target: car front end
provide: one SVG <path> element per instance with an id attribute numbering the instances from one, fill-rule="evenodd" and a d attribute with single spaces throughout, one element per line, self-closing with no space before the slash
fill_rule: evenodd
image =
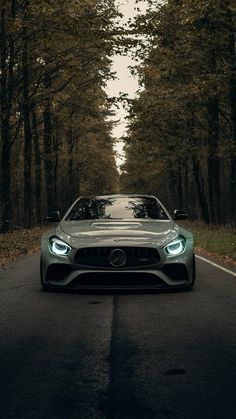
<path id="1" fill-rule="evenodd" d="M 195 268 L 193 250 L 193 239 L 191 233 L 180 227 L 171 220 L 149 221 L 151 220 L 126 220 L 118 221 L 108 220 L 104 221 L 98 220 L 90 221 L 75 221 L 72 228 L 71 221 L 64 221 L 55 228 L 42 237 L 41 274 L 42 288 L 75 289 L 165 289 L 187 287 L 192 287 L 195 275 Z"/>

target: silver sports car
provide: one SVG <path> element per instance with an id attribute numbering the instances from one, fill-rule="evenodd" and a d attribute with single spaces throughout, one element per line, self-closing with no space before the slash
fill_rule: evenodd
<path id="1" fill-rule="evenodd" d="M 153 196 L 132 194 L 128 195 L 112 195 L 81 197 L 72 205 L 61 220 L 58 210 L 47 219 L 58 222 L 55 228 L 42 236 L 41 257 L 41 282 L 43 289 L 55 288 L 80 289 L 154 289 L 192 287 L 195 280 L 195 260 L 193 250 L 193 238 L 191 233 L 175 223 L 167 211 L 158 199 Z M 184 211 L 174 210 L 174 220 L 186 219 L 187 215 Z"/>

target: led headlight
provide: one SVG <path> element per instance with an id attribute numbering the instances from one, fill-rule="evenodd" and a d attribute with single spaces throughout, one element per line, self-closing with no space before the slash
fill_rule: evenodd
<path id="1" fill-rule="evenodd" d="M 164 247 L 164 250 L 167 255 L 172 256 L 178 255 L 184 252 L 184 251 L 186 247 L 186 239 L 182 236 L 178 236 L 176 239 Z"/>
<path id="2" fill-rule="evenodd" d="M 58 256 L 59 255 L 64 256 L 69 254 L 72 249 L 69 245 L 64 242 L 56 237 L 54 237 L 49 240 L 49 249 L 51 253 Z"/>

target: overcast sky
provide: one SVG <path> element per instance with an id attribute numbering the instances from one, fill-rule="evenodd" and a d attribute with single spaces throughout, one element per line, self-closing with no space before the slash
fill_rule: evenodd
<path id="1" fill-rule="evenodd" d="M 112 80 L 108 82 L 106 91 L 109 96 L 119 96 L 119 92 L 127 93 L 130 98 L 134 98 L 136 92 L 138 88 L 138 81 L 130 73 L 128 66 L 134 64 L 131 57 L 127 56 L 122 56 L 114 56 L 113 62 L 113 66 L 112 70 L 117 73 L 117 79 L 113 81 Z M 129 18 L 133 18 L 137 14 L 135 0 L 126 0 L 120 1 L 118 0 L 117 3 L 119 10 L 124 16 L 123 23 L 127 22 Z M 119 109 L 113 108 L 116 112 L 114 119 L 120 121 L 115 126 L 113 130 L 113 136 L 118 139 L 122 137 L 126 130 L 125 118 L 126 114 L 124 110 L 121 105 Z M 118 142 L 115 148 L 118 154 L 118 155 L 122 155 L 122 143 Z M 145 12 L 145 0 L 142 4 L 138 3 L 138 8 Z M 123 161 L 122 157 L 117 156 L 117 161 L 118 167 Z"/>

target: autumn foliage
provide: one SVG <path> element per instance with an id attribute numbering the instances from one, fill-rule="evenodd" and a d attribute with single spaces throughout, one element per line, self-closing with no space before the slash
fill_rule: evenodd
<path id="1" fill-rule="evenodd" d="M 135 24 L 136 32 L 146 35 L 145 42 L 142 37 L 134 53 L 142 60 L 135 70 L 139 77 L 141 89 L 138 98 L 130 104 L 129 130 L 125 139 L 127 160 L 123 167 L 122 182 L 122 189 L 153 193 L 161 197 L 170 209 L 179 208 L 187 208 L 193 217 L 202 219 L 208 223 L 236 223 L 236 43 L 236 13 L 235 2 L 231 0 L 170 0 L 163 2 L 150 0 L 146 15 L 138 17 Z"/>
<path id="2" fill-rule="evenodd" d="M 1 0 L 0 5 L 0 138 L 1 178 L 0 201 L 0 224 L 2 231 L 12 225 L 29 227 L 40 224 L 48 213 L 56 209 L 65 210 L 79 194 L 97 192 L 117 191 L 117 177 L 110 123 L 107 118 L 110 113 L 110 105 L 104 90 L 106 80 L 112 76 L 110 67 L 114 46 L 112 31 L 117 13 L 112 0 L 76 0 L 51 2 L 35 0 Z"/>

